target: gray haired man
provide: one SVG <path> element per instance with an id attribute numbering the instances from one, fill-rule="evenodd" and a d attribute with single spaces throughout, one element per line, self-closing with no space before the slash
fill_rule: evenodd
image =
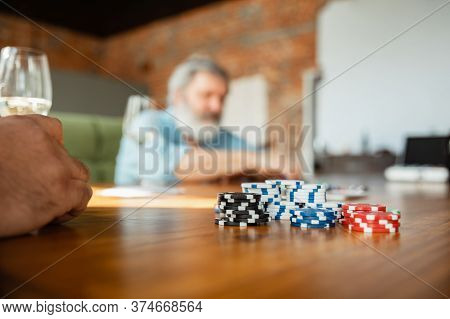
<path id="1" fill-rule="evenodd" d="M 228 89 L 228 76 L 225 70 L 208 58 L 191 58 L 176 67 L 169 80 L 168 89 L 168 108 L 164 110 L 146 110 L 139 115 L 130 126 L 129 134 L 123 136 L 117 160 L 115 180 L 117 184 L 124 185 L 156 183 L 171 184 L 181 179 L 195 181 L 215 180 L 224 176 L 232 176 L 253 173 L 269 176 L 298 177 L 298 171 L 290 169 L 283 162 L 283 158 L 277 154 L 260 152 L 219 125 Z"/>

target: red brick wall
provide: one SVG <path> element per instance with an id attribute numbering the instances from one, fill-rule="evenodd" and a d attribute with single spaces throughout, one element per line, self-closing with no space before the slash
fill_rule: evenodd
<path id="1" fill-rule="evenodd" d="M 169 18 L 160 20 L 127 32 L 105 39 L 95 38 L 61 28 L 45 25 L 43 26 L 87 56 L 103 65 L 114 74 L 126 80 L 147 83 L 152 96 L 161 104 L 165 104 L 167 80 L 174 67 L 193 53 L 206 53 L 221 63 L 230 73 L 232 78 L 256 74 L 263 74 L 269 83 L 269 99 L 271 116 L 297 101 L 302 95 L 302 72 L 316 65 L 316 20 L 318 12 L 326 0 L 237 0 L 216 3 Z M 0 14 L 0 46 L 11 45 L 31 46 L 47 51 L 51 66 L 55 68 L 97 72 L 101 72 L 95 65 L 42 30 L 22 19 Z M 300 112 L 298 106 L 278 120 L 284 123 L 300 123 Z"/>
<path id="2" fill-rule="evenodd" d="M 260 73 L 264 75 L 269 84 L 269 99 L 271 116 L 300 99 L 302 92 L 301 74 L 305 70 L 316 65 L 316 20 L 318 12 L 324 1 L 320 0 L 244 0 L 242 1 L 225 1 L 196 9 L 179 16 L 161 20 L 111 38 L 106 41 L 103 62 L 107 68 L 117 75 L 147 82 L 152 95 L 160 104 L 165 104 L 167 80 L 175 65 L 193 53 L 199 52 L 208 54 L 221 63 L 230 73 L 233 78 Z M 289 118 L 285 116 L 283 122 L 299 121 L 300 112 L 293 111 Z"/>
<path id="3" fill-rule="evenodd" d="M 69 44 L 81 52 L 88 57 L 96 61 L 100 61 L 102 49 L 102 42 L 97 38 L 85 35 L 62 28 L 39 23 L 42 28 L 38 27 L 25 19 L 4 14 L 0 14 L 0 48 L 6 46 L 21 46 L 37 48 L 46 52 L 49 57 L 49 63 L 52 68 L 97 72 L 98 68 L 84 57 L 74 51 L 43 29 L 47 30 L 65 42 Z"/>

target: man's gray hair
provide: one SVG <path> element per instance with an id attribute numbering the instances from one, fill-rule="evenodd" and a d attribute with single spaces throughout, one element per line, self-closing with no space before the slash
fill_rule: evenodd
<path id="1" fill-rule="evenodd" d="M 201 58 L 197 57 L 195 58 L 190 58 L 181 64 L 176 67 L 174 71 L 171 75 L 168 82 L 168 89 L 167 102 L 169 106 L 173 104 L 176 91 L 188 85 L 196 73 L 202 71 L 214 74 L 224 79 L 225 82 L 228 83 L 228 75 L 226 71 L 220 66 L 212 60 L 207 58 Z"/>

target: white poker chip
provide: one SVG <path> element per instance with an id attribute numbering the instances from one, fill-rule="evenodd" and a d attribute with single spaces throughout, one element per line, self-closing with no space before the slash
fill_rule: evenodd
<path id="1" fill-rule="evenodd" d="M 323 200 L 319 200 L 319 199 L 314 200 L 302 199 L 297 200 L 299 201 L 299 203 L 308 204 L 319 203 L 323 203 L 327 201 Z"/>
<path id="2" fill-rule="evenodd" d="M 326 196 L 311 197 L 305 196 L 297 196 L 292 198 L 295 198 L 293 199 L 309 200 L 314 200 L 319 199 L 323 200 L 326 199 Z"/>
<path id="3" fill-rule="evenodd" d="M 277 188 L 277 185 L 273 185 L 265 183 L 242 183 L 241 186 L 243 188 L 247 188 L 247 189 L 251 188 L 262 189 L 272 189 Z"/>
<path id="4" fill-rule="evenodd" d="M 274 201 L 271 205 L 289 206 L 290 205 L 299 205 L 291 201 L 283 200 L 281 201 Z"/>
<path id="5" fill-rule="evenodd" d="M 326 194 L 326 192 L 318 193 L 307 193 L 297 192 L 295 193 L 288 193 L 285 195 L 292 196 L 325 196 Z"/>
<path id="6" fill-rule="evenodd" d="M 327 192 L 325 191 L 327 190 L 321 189 L 315 191 L 307 190 L 295 189 L 297 190 L 289 189 L 287 191 L 286 189 L 286 194 L 323 194 Z"/>
<path id="7" fill-rule="evenodd" d="M 300 180 L 266 180 L 265 182 L 268 184 L 272 185 L 289 186 L 300 186 L 304 184 L 304 181 Z"/>
<path id="8" fill-rule="evenodd" d="M 309 204 L 310 208 L 324 208 L 337 209 L 341 209 L 342 205 L 342 203 L 334 202 L 328 202 L 320 204 L 314 204 L 310 205 Z"/>
<path id="9" fill-rule="evenodd" d="M 278 194 L 280 193 L 278 189 L 256 189 L 243 188 L 244 193 L 248 193 L 263 194 Z"/>
<path id="10" fill-rule="evenodd" d="M 276 194 L 272 195 L 261 195 L 261 197 L 260 201 L 263 202 L 269 200 L 275 201 L 280 199 L 280 196 Z"/>
<path id="11" fill-rule="evenodd" d="M 301 187 L 301 189 L 326 189 L 326 186 L 322 184 L 303 184 Z"/>

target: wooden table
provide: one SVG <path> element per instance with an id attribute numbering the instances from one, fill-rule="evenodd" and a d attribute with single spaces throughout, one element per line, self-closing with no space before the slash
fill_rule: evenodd
<path id="1" fill-rule="evenodd" d="M 450 206 L 448 185 L 385 184 L 381 178 L 370 176 L 347 178 L 340 176 L 328 176 L 325 180 L 347 184 L 351 182 L 368 183 L 371 191 L 369 201 L 386 203 L 402 210 L 402 226 L 399 234 L 373 234 L 349 233 L 340 226 L 330 230 L 303 230 L 292 227 L 285 221 L 276 221 L 265 227 L 242 229 L 234 227 L 218 227 L 213 222 L 214 215 L 212 208 L 217 191 L 238 190 L 238 186 L 220 185 L 182 186 L 185 195 L 163 195 L 152 201 L 141 199 L 128 200 L 94 197 L 86 213 L 63 226 L 48 226 L 37 234 L 0 240 L 0 295 L 12 298 L 274 298 L 443 298 L 449 296 L 449 232 L 448 225 Z"/>

